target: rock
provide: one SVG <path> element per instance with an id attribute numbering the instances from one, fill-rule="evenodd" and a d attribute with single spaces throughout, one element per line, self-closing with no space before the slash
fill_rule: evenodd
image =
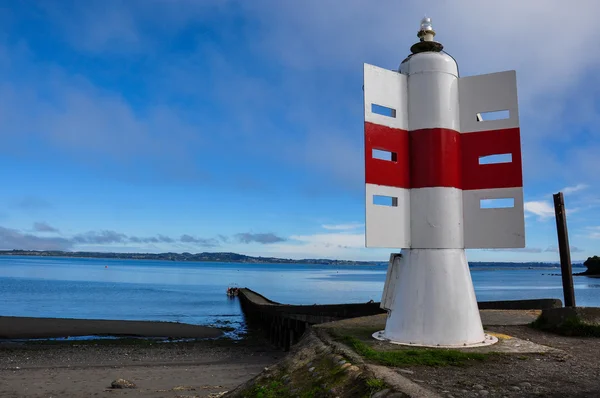
<path id="1" fill-rule="evenodd" d="M 360 372 L 360 368 L 354 365 L 352 365 L 347 368 L 347 372 Z"/>
<path id="2" fill-rule="evenodd" d="M 480 390 L 479 393 L 480 396 L 487 396 L 491 393 L 489 391 L 485 390 Z"/>
<path id="3" fill-rule="evenodd" d="M 344 370 L 352 366 L 351 364 L 346 362 L 346 363 L 341 366 L 341 369 Z"/>
<path id="4" fill-rule="evenodd" d="M 116 389 L 135 388 L 136 388 L 135 382 L 134 384 L 133 382 L 123 379 L 120 378 L 115 380 L 111 383 L 111 388 Z"/>
<path id="5" fill-rule="evenodd" d="M 386 397 L 386 396 L 390 391 L 390 389 L 385 389 L 378 392 L 371 396 L 371 398 L 381 398 Z"/>
<path id="6" fill-rule="evenodd" d="M 478 390 L 482 390 L 485 388 L 482 385 L 478 384 L 474 385 L 473 384 L 473 389 Z"/>
<path id="7" fill-rule="evenodd" d="M 412 371 L 407 369 L 397 368 L 399 369 L 395 369 L 399 372 L 401 372 L 407 374 L 414 374 L 414 371 Z"/>
<path id="8" fill-rule="evenodd" d="M 455 398 L 453 395 L 449 394 L 445 397 L 448 398 Z"/>
<path id="9" fill-rule="evenodd" d="M 423 380 L 415 379 L 412 381 L 419 383 L 425 383 L 425 381 Z"/>
<path id="10" fill-rule="evenodd" d="M 524 388 L 528 388 L 532 386 L 531 383 L 527 382 L 524 382 L 520 383 L 520 386 Z"/>
<path id="11" fill-rule="evenodd" d="M 339 360 L 337 363 L 339 364 L 337 365 L 342 365 L 346 363 L 347 362 L 343 359 Z"/>
<path id="12" fill-rule="evenodd" d="M 282 378 L 282 383 L 285 385 L 289 384 L 291 380 L 291 379 L 289 375 L 284 375 Z"/>
<path id="13" fill-rule="evenodd" d="M 464 396 L 468 394 L 469 392 L 468 390 L 464 390 L 464 389 L 460 391 L 461 395 Z"/>
<path id="14" fill-rule="evenodd" d="M 307 370 L 312 373 L 315 369 L 315 367 L 311 367 Z"/>
<path id="15" fill-rule="evenodd" d="M 172 389 L 174 391 L 194 391 L 195 389 L 193 387 L 189 386 L 177 386 Z"/>
<path id="16" fill-rule="evenodd" d="M 517 386 L 513 386 L 510 388 L 514 391 L 520 391 L 521 389 L 521 388 Z"/>

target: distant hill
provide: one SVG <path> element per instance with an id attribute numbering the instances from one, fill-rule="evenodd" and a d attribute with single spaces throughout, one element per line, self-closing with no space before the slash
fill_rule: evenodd
<path id="1" fill-rule="evenodd" d="M 303 259 L 299 260 L 270 257 L 256 257 L 227 252 L 206 252 L 193 254 L 189 253 L 123 253 L 89 252 L 47 251 L 24 250 L 0 250 L 0 256 L 26 256 L 49 257 L 86 258 L 117 259 L 146 260 L 172 261 L 205 262 L 247 263 L 266 264 L 298 264 L 331 265 L 349 265 L 366 266 L 387 265 L 387 261 L 361 261 L 326 259 Z M 487 269 L 518 268 L 539 268 L 558 267 L 558 263 L 536 262 L 468 262 L 471 268 L 483 267 Z M 581 262 L 573 261 L 573 267 L 582 267 Z"/>
<path id="2" fill-rule="evenodd" d="M 175 261 L 204 262 L 252 263 L 277 264 L 313 264 L 336 265 L 375 265 L 384 264 L 388 262 L 353 261 L 326 259 L 306 259 L 298 260 L 269 257 L 255 257 L 234 253 L 223 252 L 221 253 L 214 253 L 206 252 L 193 254 L 189 253 L 119 253 L 93 252 L 40 251 L 26 250 L 8 250 L 6 251 L 0 251 L 0 255 L 9 256 L 63 257 L 74 258 L 92 258 L 115 259 L 150 260 Z"/>

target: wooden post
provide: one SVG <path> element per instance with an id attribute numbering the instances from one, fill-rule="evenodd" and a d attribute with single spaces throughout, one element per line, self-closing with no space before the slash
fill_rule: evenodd
<path id="1" fill-rule="evenodd" d="M 564 303 L 565 307 L 575 307 L 575 297 L 573 283 L 572 271 L 568 233 L 565 210 L 563 192 L 558 193 L 553 195 L 557 228 L 558 241 L 560 257 L 563 288 L 565 302 Z"/>

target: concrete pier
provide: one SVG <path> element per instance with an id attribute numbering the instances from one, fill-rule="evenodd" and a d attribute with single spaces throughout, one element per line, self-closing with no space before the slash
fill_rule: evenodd
<path id="1" fill-rule="evenodd" d="M 275 302 L 248 288 L 241 288 L 238 296 L 248 327 L 258 330 L 262 330 L 272 343 L 286 351 L 299 340 L 308 328 L 313 325 L 347 319 L 382 314 L 386 312 L 380 308 L 380 302 L 321 305 L 288 305 Z M 479 310 L 539 310 L 563 307 L 560 299 L 534 299 L 532 300 L 519 300 L 484 302 L 478 302 Z"/>

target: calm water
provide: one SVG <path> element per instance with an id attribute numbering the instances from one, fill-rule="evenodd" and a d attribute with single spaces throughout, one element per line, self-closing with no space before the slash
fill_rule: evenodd
<path id="1" fill-rule="evenodd" d="M 238 301 L 226 298 L 225 289 L 232 283 L 251 288 L 278 302 L 296 304 L 363 302 L 380 300 L 386 273 L 386 266 L 364 267 L 345 266 L 277 265 L 221 263 L 194 263 L 127 260 L 75 259 L 0 256 L 0 315 L 14 316 L 176 321 L 195 324 L 212 324 L 229 320 L 235 327 L 243 321 Z M 472 268 L 472 275 L 478 300 L 524 299 L 533 298 L 562 298 L 561 277 L 548 274 L 560 272 L 557 266 L 549 264 L 538 268 L 499 268 L 491 264 Z M 600 279 L 574 277 L 577 304 L 583 306 L 600 306 Z"/>

